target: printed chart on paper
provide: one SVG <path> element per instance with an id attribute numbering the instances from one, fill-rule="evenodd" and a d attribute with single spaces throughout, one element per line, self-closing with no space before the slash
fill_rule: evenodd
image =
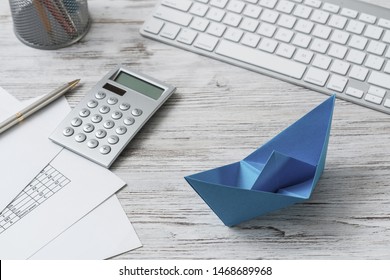
<path id="1" fill-rule="evenodd" d="M 71 181 L 56 169 L 49 164 L 30 182 L 27 186 L 0 214 L 0 235 L 18 221 L 40 205 L 64 187 L 71 182 Z"/>

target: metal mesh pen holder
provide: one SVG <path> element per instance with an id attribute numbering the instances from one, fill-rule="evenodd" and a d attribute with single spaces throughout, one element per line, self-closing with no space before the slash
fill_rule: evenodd
<path id="1" fill-rule="evenodd" d="M 58 49 L 72 44 L 81 39 L 88 31 L 90 23 L 87 0 L 9 0 L 14 24 L 14 30 L 17 37 L 25 44 L 32 47 L 40 49 Z"/>

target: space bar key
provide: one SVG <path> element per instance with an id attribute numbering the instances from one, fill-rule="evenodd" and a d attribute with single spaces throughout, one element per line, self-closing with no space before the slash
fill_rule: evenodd
<path id="1" fill-rule="evenodd" d="M 218 46 L 215 52 L 220 55 L 234 59 L 281 74 L 297 79 L 301 79 L 306 69 L 305 65 L 276 56 L 259 50 L 222 40 Z"/>

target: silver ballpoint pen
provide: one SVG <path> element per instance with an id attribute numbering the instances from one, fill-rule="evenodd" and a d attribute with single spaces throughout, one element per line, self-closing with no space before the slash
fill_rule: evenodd
<path id="1" fill-rule="evenodd" d="M 15 125 L 19 123 L 28 117 L 42 108 L 46 106 L 67 92 L 72 89 L 79 83 L 80 79 L 77 79 L 64 85 L 44 96 L 26 107 L 1 123 L 0 124 L 0 134 Z"/>

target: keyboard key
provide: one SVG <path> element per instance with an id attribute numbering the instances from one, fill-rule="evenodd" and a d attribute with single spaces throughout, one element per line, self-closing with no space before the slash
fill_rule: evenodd
<path id="1" fill-rule="evenodd" d="M 390 43 L 390 30 L 387 30 L 384 35 L 382 39 L 382 41 L 384 41 L 386 43 Z"/>
<path id="2" fill-rule="evenodd" d="M 255 48 L 260 40 L 260 36 L 256 34 L 249 33 L 245 33 L 241 41 L 242 44 L 248 46 Z"/>
<path id="3" fill-rule="evenodd" d="M 334 30 L 334 31 L 331 37 L 331 41 L 344 45 L 345 45 L 348 40 L 350 35 L 346 32 L 338 30 Z"/>
<path id="4" fill-rule="evenodd" d="M 327 50 L 329 46 L 329 43 L 327 41 L 319 39 L 314 39 L 312 45 L 311 43 L 310 49 L 316 52 L 322 53 L 326 53 Z"/>
<path id="5" fill-rule="evenodd" d="M 207 5 L 202 4 L 198 3 L 194 3 L 191 8 L 190 11 L 190 13 L 201 17 L 204 17 L 207 12 L 209 8 Z"/>
<path id="6" fill-rule="evenodd" d="M 313 55 L 314 55 L 313 52 L 302 49 L 298 49 L 295 55 L 294 59 L 297 61 L 307 64 L 309 64 L 312 59 Z"/>
<path id="7" fill-rule="evenodd" d="M 172 24 L 165 24 L 165 25 L 162 30 L 160 34 L 163 37 L 170 39 L 175 39 L 180 30 L 180 27 L 176 25 Z"/>
<path id="8" fill-rule="evenodd" d="M 381 18 L 380 18 L 378 22 L 378 26 L 384 27 L 385 28 L 390 29 L 390 20 L 385 19 Z"/>
<path id="9" fill-rule="evenodd" d="M 345 47 L 337 44 L 332 44 L 328 52 L 328 55 L 336 58 L 343 59 L 344 59 L 345 56 L 348 50 L 349 49 Z M 351 49 L 350 53 L 352 51 Z"/>
<path id="10" fill-rule="evenodd" d="M 382 56 L 385 50 L 386 46 L 386 44 L 379 42 L 375 41 L 371 41 L 368 46 L 366 51 L 377 55 Z"/>
<path id="11" fill-rule="evenodd" d="M 322 2 L 318 0 L 305 0 L 304 3 L 305 4 L 312 7 L 317 8 L 319 8 L 321 6 Z"/>
<path id="12" fill-rule="evenodd" d="M 224 16 L 225 15 L 225 11 L 220 9 L 215 8 L 211 8 L 208 13 L 207 12 L 206 18 L 210 19 L 214 21 L 220 22 Z"/>
<path id="13" fill-rule="evenodd" d="M 206 32 L 212 35 L 219 37 L 221 37 L 224 32 L 226 28 L 226 26 L 222 24 L 214 22 L 212 22 L 207 29 L 207 31 Z"/>
<path id="14" fill-rule="evenodd" d="M 227 8 L 227 10 L 240 14 L 243 10 L 245 6 L 245 3 L 241 1 L 231 0 L 228 5 Z"/>
<path id="15" fill-rule="evenodd" d="M 227 4 L 228 0 L 211 0 L 210 5 L 220 8 L 223 8 L 221 9 L 225 8 L 226 4 Z"/>
<path id="16" fill-rule="evenodd" d="M 204 34 L 199 34 L 199 35 L 196 39 L 194 45 L 195 47 L 208 51 L 213 51 L 215 47 L 218 42 L 218 39 L 215 37 L 210 35 Z"/>
<path id="17" fill-rule="evenodd" d="M 306 69 L 304 65 L 291 60 L 279 57 L 247 47 L 222 40 L 216 49 L 216 53 L 237 60 L 257 66 L 278 73 L 297 79 L 301 79 Z"/>
<path id="18" fill-rule="evenodd" d="M 276 30 L 276 27 L 267 23 L 261 23 L 261 24 L 257 32 L 259 34 L 268 37 L 272 37 L 274 34 Z"/>
<path id="19" fill-rule="evenodd" d="M 274 40 L 267 38 L 263 38 L 260 43 L 259 48 L 260 49 L 267 52 L 272 53 L 273 53 L 278 45 L 278 42 Z"/>
<path id="20" fill-rule="evenodd" d="M 277 2 L 277 0 L 260 0 L 259 5 L 260 5 L 267 8 L 273 9 L 275 6 Z"/>
<path id="21" fill-rule="evenodd" d="M 197 32 L 194 31 L 189 29 L 183 29 L 180 33 L 178 37 L 177 36 L 177 41 L 188 45 L 191 45 L 195 39 L 196 35 L 197 37 Z"/>
<path id="22" fill-rule="evenodd" d="M 359 21 L 354 20 L 350 20 L 347 26 L 346 31 L 360 35 L 363 31 L 364 27 L 365 29 L 365 24 Z"/>
<path id="23" fill-rule="evenodd" d="M 359 19 L 359 20 L 363 21 L 367 23 L 374 24 L 376 20 L 376 17 L 375 16 L 364 13 L 361 13 Z"/>
<path id="24" fill-rule="evenodd" d="M 354 65 L 351 70 L 349 74 L 350 77 L 356 79 L 360 81 L 365 81 L 369 71 L 365 68 L 358 66 Z"/>
<path id="25" fill-rule="evenodd" d="M 383 29 L 379 27 L 371 25 L 368 25 L 365 31 L 364 36 L 374 39 L 378 40 L 381 36 L 383 32 Z"/>
<path id="26" fill-rule="evenodd" d="M 294 29 L 298 31 L 303 33 L 310 34 L 313 28 L 314 24 L 312 22 L 305 20 L 300 19 L 295 26 Z"/>
<path id="27" fill-rule="evenodd" d="M 390 108 L 390 99 L 386 99 L 385 103 L 384 101 L 384 106 L 388 108 Z"/>
<path id="28" fill-rule="evenodd" d="M 360 36 L 354 35 L 350 38 L 349 45 L 350 46 L 353 48 L 359 49 L 360 50 L 364 50 L 367 44 L 368 40 L 365 38 Z"/>
<path id="29" fill-rule="evenodd" d="M 362 64 L 366 56 L 366 53 L 352 49 L 348 54 L 348 55 L 346 59 L 347 61 L 360 65 Z"/>
<path id="30" fill-rule="evenodd" d="M 334 4 L 328 3 L 324 3 L 323 7 L 322 8 L 326 11 L 334 13 L 338 13 L 338 12 L 340 8 L 339 6 Z"/>
<path id="31" fill-rule="evenodd" d="M 289 14 L 291 13 L 295 5 L 294 3 L 289 1 L 283 0 L 281 0 L 277 6 L 276 9 L 278 11 Z"/>
<path id="32" fill-rule="evenodd" d="M 204 32 L 208 26 L 210 22 L 207 20 L 202 18 L 198 18 L 196 17 L 191 23 L 190 27 L 199 31 Z"/>
<path id="33" fill-rule="evenodd" d="M 388 89 L 390 89 L 390 75 L 385 74 L 374 71 L 373 71 L 370 76 L 368 80 L 368 83 L 381 87 Z"/>
<path id="34" fill-rule="evenodd" d="M 292 31 L 284 28 L 279 28 L 275 36 L 275 39 L 288 43 L 290 42 L 294 34 Z"/>
<path id="35" fill-rule="evenodd" d="M 224 38 L 234 42 L 239 42 L 244 32 L 238 29 L 230 28 L 228 28 L 224 35 Z"/>
<path id="36" fill-rule="evenodd" d="M 312 33 L 313 36 L 323 39 L 327 40 L 328 39 L 330 34 L 332 30 L 332 29 L 327 26 L 321 25 L 316 25 Z"/>
<path id="37" fill-rule="evenodd" d="M 240 27 L 242 29 L 251 32 L 255 32 L 259 24 L 260 23 L 256 20 L 255 20 L 248 18 L 243 18 L 245 19 L 241 22 Z"/>
<path id="38" fill-rule="evenodd" d="M 293 13 L 296 16 L 301 18 L 308 19 L 312 11 L 312 8 L 305 6 L 301 5 L 297 5 Z"/>
<path id="39" fill-rule="evenodd" d="M 328 24 L 329 26 L 334 27 L 340 29 L 344 29 L 345 26 L 347 21 L 347 18 L 337 15 L 332 15 L 332 16 Z"/>
<path id="40" fill-rule="evenodd" d="M 359 98 L 363 98 L 362 97 L 364 93 L 363 91 L 352 87 L 348 87 L 345 93 L 348 95 L 361 99 Z"/>
<path id="41" fill-rule="evenodd" d="M 327 80 L 328 80 L 329 74 L 327 71 L 322 70 L 312 67 L 313 68 L 309 68 L 304 79 L 305 81 L 315 85 L 324 86 Z"/>
<path id="42" fill-rule="evenodd" d="M 278 24 L 279 25 L 283 27 L 291 29 L 294 25 L 296 21 L 296 19 L 295 17 L 283 14 L 279 17 Z"/>
<path id="43" fill-rule="evenodd" d="M 283 43 L 281 44 L 280 44 L 277 51 L 276 50 L 276 54 L 283 57 L 290 58 L 292 57 L 296 49 L 296 48 L 287 44 Z"/>
<path id="44" fill-rule="evenodd" d="M 158 34 L 163 26 L 164 24 L 163 22 L 154 18 L 153 18 L 150 20 L 145 24 L 143 29 L 147 32 L 154 34 Z"/>
<path id="45" fill-rule="evenodd" d="M 334 90 L 338 92 L 343 92 L 348 81 L 348 79 L 344 77 L 336 75 L 332 75 L 327 85 L 327 88 Z"/>
<path id="46" fill-rule="evenodd" d="M 264 10 L 259 18 L 263 21 L 273 24 L 276 22 L 279 16 L 279 13 L 276 12 L 271 10 Z"/>
<path id="47" fill-rule="evenodd" d="M 297 46 L 299 46 L 303 48 L 307 48 L 312 40 L 311 37 L 303 34 L 297 33 L 294 38 L 292 43 Z"/>
<path id="48" fill-rule="evenodd" d="M 350 67 L 350 64 L 346 62 L 339 60 L 335 59 L 333 63 L 330 70 L 335 73 L 337 73 L 341 75 L 346 75 Z"/>
<path id="49" fill-rule="evenodd" d="M 331 64 L 332 59 L 327 56 L 321 55 L 318 54 L 313 61 L 312 65 L 314 66 L 325 70 L 329 68 L 330 62 Z"/>
<path id="50" fill-rule="evenodd" d="M 262 10 L 262 8 L 258 6 L 252 5 L 247 5 L 244 10 L 243 15 L 253 18 L 257 19 L 259 16 Z"/>
<path id="51" fill-rule="evenodd" d="M 383 98 L 370 94 L 366 94 L 365 99 L 367 101 L 378 105 L 381 104 L 381 103 L 383 99 Z"/>
<path id="52" fill-rule="evenodd" d="M 325 24 L 327 21 L 330 15 L 329 13 L 321 10 L 315 10 L 312 15 L 311 18 L 312 21 L 322 24 Z"/>
<path id="53" fill-rule="evenodd" d="M 349 9 L 347 8 L 343 8 L 340 13 L 340 15 L 345 16 L 350 18 L 354 18 L 353 19 L 357 17 L 358 13 L 356 10 Z"/>
<path id="54" fill-rule="evenodd" d="M 384 72 L 389 73 L 390 73 L 390 62 L 388 61 L 384 69 Z"/>
<path id="55" fill-rule="evenodd" d="M 382 68 L 384 61 L 384 59 L 380 57 L 372 55 L 369 55 L 365 63 L 365 66 L 376 70 L 380 70 Z"/>
<path id="56" fill-rule="evenodd" d="M 180 10 L 186 12 L 188 11 L 192 4 L 192 2 L 188 0 L 162 0 L 162 5 L 163 5 Z"/>
<path id="57" fill-rule="evenodd" d="M 375 86 L 370 86 L 368 92 L 370 94 L 383 98 L 385 96 L 386 92 L 387 91 L 383 89 Z"/>
<path id="58" fill-rule="evenodd" d="M 186 13 L 181 12 L 176 10 L 161 6 L 154 12 L 154 17 L 156 17 L 166 21 L 172 22 L 180 25 L 187 26 L 188 26 L 192 19 L 192 16 Z"/>

